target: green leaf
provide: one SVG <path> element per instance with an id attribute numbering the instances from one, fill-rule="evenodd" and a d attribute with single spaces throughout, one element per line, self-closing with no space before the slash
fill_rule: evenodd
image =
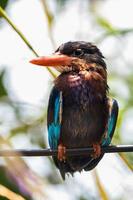
<path id="1" fill-rule="evenodd" d="M 119 28 L 121 29 L 115 27 L 106 19 L 100 16 L 97 17 L 97 22 L 106 32 L 103 36 L 102 38 L 104 38 L 110 35 L 116 35 L 114 36 L 119 35 L 125 35 L 129 33 L 133 32 L 133 28 L 127 28 L 123 29 Z"/>
<path id="2" fill-rule="evenodd" d="M 98 16 L 97 19 L 98 24 L 104 29 L 108 32 L 111 33 L 116 33 L 118 30 L 112 26 L 111 22 L 110 24 L 108 20 L 102 17 Z"/>
<path id="3" fill-rule="evenodd" d="M 46 1 L 45 0 L 41 0 L 45 14 L 47 19 L 48 25 L 51 29 L 51 27 L 54 19 L 54 17 L 48 6 Z"/>
<path id="4" fill-rule="evenodd" d="M 7 91 L 3 83 L 3 78 L 5 74 L 5 70 L 3 70 L 0 74 L 0 97 L 7 96 Z"/>
<path id="5" fill-rule="evenodd" d="M 126 28 L 128 29 L 123 29 L 119 30 L 119 31 L 121 35 L 125 35 L 129 33 L 133 32 L 133 28 Z"/>

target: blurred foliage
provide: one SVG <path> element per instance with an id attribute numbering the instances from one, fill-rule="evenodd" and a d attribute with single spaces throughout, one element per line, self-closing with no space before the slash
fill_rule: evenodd
<path id="1" fill-rule="evenodd" d="M 107 19 L 100 16 L 96 16 L 96 20 L 98 25 L 101 27 L 104 32 L 102 36 L 96 40 L 98 42 L 96 43 L 103 42 L 107 37 L 111 36 L 116 37 L 120 36 L 124 36 L 128 34 L 133 32 L 133 28 L 128 28 L 122 29 L 114 27 Z"/>
<path id="2" fill-rule="evenodd" d="M 105 190 L 105 189 L 102 184 L 98 175 L 97 171 L 95 169 L 93 170 L 95 181 L 98 189 L 98 193 L 99 191 L 101 198 L 102 196 L 102 200 L 109 200 L 109 198 Z"/>
<path id="3" fill-rule="evenodd" d="M 42 4 L 44 9 L 44 12 L 47 18 L 48 26 L 50 28 L 51 28 L 53 23 L 54 17 L 54 16 L 50 10 L 48 6 L 47 1 L 43 0 L 42 0 Z"/>
<path id="4" fill-rule="evenodd" d="M 0 6 L 4 9 L 5 9 L 8 3 L 8 0 L 0 0 Z"/>
<path id="5" fill-rule="evenodd" d="M 3 83 L 3 79 L 5 74 L 5 70 L 3 70 L 2 72 L 1 70 L 0 77 L 0 97 L 7 96 L 7 91 Z"/>
<path id="6" fill-rule="evenodd" d="M 12 176 L 12 175 L 8 170 L 6 167 L 1 165 L 0 168 L 0 183 L 1 183 L 9 189 L 15 192 L 16 193 L 21 194 L 19 195 L 23 195 L 23 197 L 27 200 L 32 200 L 30 196 L 28 195 L 24 195 L 24 193 L 20 191 L 18 186 L 16 182 Z M 3 198 L 1 197 L 0 197 L 1 200 Z M 3 199 L 5 199 L 4 196 Z"/>
<path id="7" fill-rule="evenodd" d="M 19 29 L 12 21 L 8 16 L 4 10 L 3 10 L 1 6 L 0 7 L 0 16 L 2 16 L 8 23 L 15 31 L 20 37 L 28 47 L 34 54 L 37 58 L 39 55 L 38 54 L 34 49 L 30 43 L 25 36 Z M 47 68 L 47 69 L 52 76 L 53 77 L 54 77 L 55 79 L 56 75 L 53 71 L 53 70 L 48 67 Z M 50 19 L 49 16 L 48 19 Z"/>
<path id="8" fill-rule="evenodd" d="M 66 4 L 67 3 L 69 2 L 69 4 L 71 0 L 56 0 L 57 9 L 58 11 L 62 11 L 62 10 Z"/>
<path id="9" fill-rule="evenodd" d="M 105 32 L 106 30 L 106 34 L 109 35 L 117 36 L 118 35 L 125 35 L 125 34 L 133 32 L 133 28 L 124 29 L 120 29 L 113 27 L 113 25 L 106 19 L 100 16 L 98 16 L 97 19 L 97 23 L 102 27 Z"/>
<path id="10" fill-rule="evenodd" d="M 22 141 L 26 141 L 30 146 L 40 148 L 46 148 L 46 143 L 44 135 L 44 131 L 46 126 L 46 108 L 42 107 L 41 110 L 38 106 L 37 111 L 31 112 L 30 108 L 28 112 L 28 107 L 33 107 L 28 105 L 27 106 L 18 104 L 11 99 L 10 93 L 8 89 L 8 85 L 5 85 L 6 70 L 5 69 L 0 72 L 0 106 L 3 107 L 3 103 L 12 110 L 12 120 L 7 117 L 6 120 L 5 127 L 6 130 L 3 138 L 1 135 L 0 142 L 1 149 L 6 148 L 13 148 L 12 142 L 16 140 L 20 137 Z M 23 159 L 10 159 L 4 158 L 4 165 L 0 164 L 0 184 L 2 184 L 11 190 L 21 195 L 26 199 L 36 199 L 33 193 L 37 189 L 36 193 L 42 195 L 38 200 L 43 199 L 48 199 L 42 191 L 41 185 L 45 184 L 46 181 L 46 186 L 51 185 L 55 187 L 61 185 L 63 185 L 55 167 L 52 162 L 50 158 L 45 158 L 45 161 L 49 168 L 48 172 L 41 176 L 32 171 L 32 167 L 28 167 L 27 162 Z M 112 71 L 110 77 L 110 81 L 113 82 L 116 80 L 120 80 L 127 86 L 129 93 L 128 98 L 120 96 L 117 90 L 111 90 L 111 93 L 114 98 L 118 99 L 122 105 L 120 109 L 116 132 L 112 142 L 115 144 L 119 144 L 124 143 L 121 132 L 125 117 L 129 110 L 131 110 L 133 106 L 133 70 L 130 69 L 130 74 L 126 74 L 122 75 L 116 71 Z M 116 38 L 117 42 L 121 43 L 121 38 L 128 37 L 129 34 L 133 32 L 133 28 L 127 28 L 123 29 L 115 27 L 106 18 L 99 15 L 98 12 L 98 3 L 100 2 L 104 3 L 106 1 L 94 0 L 87 0 L 90 9 L 88 12 L 88 18 L 92 15 L 95 22 L 95 26 L 102 30 L 102 34 L 95 39 L 96 43 L 102 43 L 106 39 L 112 37 Z M 48 29 L 48 34 L 54 49 L 55 47 L 55 40 L 53 36 L 53 30 L 55 21 L 57 16 L 59 16 L 60 11 L 65 11 L 66 5 L 70 4 L 72 0 L 58 0 L 54 1 L 57 8 L 55 13 L 51 8 L 48 0 L 39 0 L 42 4 L 42 8 L 46 17 L 47 21 Z M 94 198 L 88 197 L 91 199 L 98 199 L 97 196 L 101 199 L 106 200 L 110 199 L 109 195 L 106 191 L 105 186 L 102 184 L 97 172 L 96 170 L 93 175 L 94 175 L 95 183 L 98 193 Z M 0 16 L 3 16 L 21 38 L 31 51 L 38 57 L 38 54 L 23 34 L 2 9 L 0 11 Z M 133 170 L 133 154 L 119 154 L 122 160 L 130 170 Z M 5 9 L 9 1 L 5 0 L 0 0 L 0 6 Z M 125 66 L 128 65 L 125 61 L 121 51 L 118 51 L 118 57 L 120 57 L 125 64 Z M 88 199 L 84 193 L 80 195 L 78 199 L 83 200 Z M 4 126 L 4 120 L 0 119 L 0 125 Z M 25 195 L 25 193 L 21 190 L 22 188 L 27 191 L 29 195 Z M 56 77 L 56 74 L 49 70 L 53 77 Z M 6 129 L 7 123 L 11 121 L 11 125 Z M 110 60 L 114 62 L 117 56 Z M 0 196 L 0 199 L 8 199 L 6 198 Z M 133 63 L 130 63 L 131 69 L 132 69 Z M 3 134 L 2 129 L 0 133 L 2 136 Z M 18 176 L 18 179 L 12 179 Z M 10 1 L 11 3 L 15 1 Z"/>

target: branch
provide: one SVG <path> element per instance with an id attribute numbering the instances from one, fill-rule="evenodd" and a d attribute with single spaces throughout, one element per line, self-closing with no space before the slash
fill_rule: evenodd
<path id="1" fill-rule="evenodd" d="M 27 150 L 17 149 L 15 150 L 0 150 L 0 157 L 13 157 L 22 156 L 31 157 L 36 156 L 34 157 L 41 156 L 56 156 L 58 152 L 58 150 L 44 149 L 31 149 Z M 126 152 L 133 152 L 133 145 L 118 145 L 116 146 L 112 146 L 102 147 L 102 153 L 109 153 Z M 85 148 L 67 149 L 66 151 L 66 155 L 69 156 L 74 156 L 85 155 L 92 154 L 94 152 L 92 147 L 88 147 L 90 148 Z"/>

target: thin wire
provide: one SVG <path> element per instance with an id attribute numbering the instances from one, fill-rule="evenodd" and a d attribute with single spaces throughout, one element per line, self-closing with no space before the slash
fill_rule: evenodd
<path id="1" fill-rule="evenodd" d="M 57 150 L 45 149 L 17 149 L 15 150 L 0 150 L 0 157 L 14 157 L 21 156 L 27 157 L 48 156 L 57 156 L 58 151 Z M 114 146 L 102 147 L 102 153 L 107 153 L 128 152 L 133 152 L 133 145 L 116 145 L 118 146 Z M 92 147 L 88 147 L 90 148 L 85 148 L 67 149 L 66 151 L 66 155 L 69 156 L 70 156 L 88 155 L 94 152 Z"/>

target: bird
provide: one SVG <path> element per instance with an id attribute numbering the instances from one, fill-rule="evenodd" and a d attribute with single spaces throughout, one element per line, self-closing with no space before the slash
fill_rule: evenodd
<path id="1" fill-rule="evenodd" d="M 59 76 L 54 81 L 54 85 L 50 94 L 48 108 L 47 120 L 48 134 L 48 139 L 51 150 L 58 150 L 58 155 L 53 157 L 53 159 L 56 166 L 59 170 L 62 177 L 65 181 L 66 174 L 71 174 L 73 176 L 75 172 L 89 171 L 95 168 L 104 155 L 101 150 L 101 147 L 110 145 L 115 130 L 119 108 L 117 101 L 109 96 L 109 88 L 107 82 L 107 68 L 104 56 L 96 45 L 90 42 L 80 41 L 70 41 L 60 45 L 52 55 L 48 56 L 43 56 L 30 60 L 32 64 L 48 67 L 52 66 L 60 72 Z M 92 147 L 94 152 L 90 155 L 68 156 L 66 154 L 66 149 L 82 148 L 86 148 L 88 147 Z"/>

